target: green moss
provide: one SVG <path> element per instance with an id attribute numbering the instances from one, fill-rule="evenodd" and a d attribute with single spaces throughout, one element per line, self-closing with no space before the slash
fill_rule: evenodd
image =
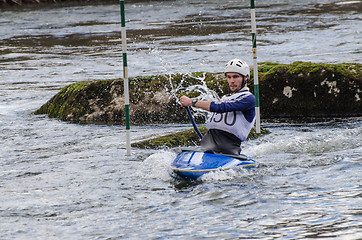
<path id="1" fill-rule="evenodd" d="M 314 72 L 316 72 L 321 69 L 321 65 L 314 64 L 309 62 L 295 62 L 293 63 L 285 66 L 286 68 L 286 73 L 293 74 L 297 74 L 302 73 L 306 74 Z"/>
<path id="2" fill-rule="evenodd" d="M 199 142 L 199 136 L 195 133 L 194 129 L 191 129 L 179 132 L 156 138 L 135 143 L 132 144 L 132 147 L 135 147 L 145 149 L 150 149 L 169 148 L 180 147 L 197 146 Z M 271 133 L 265 129 L 261 129 L 261 133 L 257 134 L 253 128 L 249 134 L 248 139 L 255 139 L 263 135 Z M 199 127 L 199 130 L 203 136 L 207 131 L 206 126 L 201 126 L 203 127 Z"/>
<path id="3" fill-rule="evenodd" d="M 112 97 L 110 93 L 110 87 L 114 84 L 121 84 L 120 80 L 101 80 L 97 81 L 87 81 L 75 83 L 62 88 L 60 92 L 56 95 L 39 109 L 34 114 L 48 114 L 49 117 L 75 122 L 79 122 L 81 117 L 87 114 L 91 114 L 94 110 L 92 108 L 90 103 L 99 101 L 101 103 L 98 104 L 100 107 L 105 106 L 111 101 Z"/>

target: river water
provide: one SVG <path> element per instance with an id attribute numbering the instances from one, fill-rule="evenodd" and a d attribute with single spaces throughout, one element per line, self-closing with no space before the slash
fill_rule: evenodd
<path id="1" fill-rule="evenodd" d="M 175 155 L 173 149 L 153 150 L 132 149 L 132 156 L 125 156 L 125 126 L 78 125 L 31 114 L 67 84 L 85 80 L 118 78 L 122 76 L 119 5 L 95 5 L 12 9 L 0 10 L 0 134 L 0 239 L 317 239 L 362 239 L 362 160 L 362 118 L 332 119 L 312 123 L 263 121 L 261 125 L 272 133 L 244 143 L 243 152 L 260 162 L 260 168 L 249 171 L 238 169 L 206 175 L 198 182 L 181 182 L 173 180 L 168 173 L 170 163 Z M 151 1 L 126 3 L 129 66 L 130 76 L 164 73 L 202 71 L 221 72 L 224 62 L 235 57 L 243 58 L 251 64 L 249 1 L 181 0 L 155 2 Z M 256 2 L 258 33 L 258 60 L 285 63 L 304 61 L 333 63 L 360 62 L 362 58 L 361 1 L 326 1 L 289 0 L 271 1 Z M 131 126 L 132 142 L 180 130 L 189 129 L 190 125 Z"/>

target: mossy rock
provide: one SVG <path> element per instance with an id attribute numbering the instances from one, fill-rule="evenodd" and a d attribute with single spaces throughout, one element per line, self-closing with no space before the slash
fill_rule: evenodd
<path id="1" fill-rule="evenodd" d="M 130 119 L 132 125 L 156 124 L 179 123 L 185 123 L 189 121 L 185 109 L 179 105 L 178 100 L 181 95 L 186 94 L 186 88 L 191 85 L 200 85 L 206 83 L 218 88 L 220 93 L 223 86 L 223 81 L 218 81 L 220 74 L 202 73 L 159 75 L 144 77 L 129 78 L 130 98 Z M 69 85 L 65 87 L 57 94 L 39 109 L 34 114 L 46 114 L 50 117 L 72 122 L 79 123 L 114 124 L 125 124 L 124 109 L 123 79 L 113 79 L 111 80 L 101 80 L 81 82 Z M 196 122 L 202 122 L 205 120 L 201 117 L 195 117 Z M 178 88 L 179 92 L 172 92 L 174 88 Z M 190 93 L 195 97 L 198 93 Z"/>
<path id="2" fill-rule="evenodd" d="M 123 92 L 123 81 L 119 80 L 101 80 L 97 81 L 89 81 L 81 82 L 69 85 L 61 89 L 61 91 L 34 113 L 37 114 L 48 114 L 49 117 L 58 118 L 65 121 L 78 122 L 105 123 L 110 123 L 122 121 L 124 113 L 123 111 L 124 107 Z"/>
<path id="3" fill-rule="evenodd" d="M 296 62 L 291 64 L 285 64 L 263 63 L 258 70 L 260 78 L 260 85 L 259 83 L 261 118 L 274 118 L 287 117 L 291 118 L 308 117 L 339 117 L 362 116 L 362 64 L 354 63 L 332 64 L 319 64 L 307 62 Z"/>
<path id="4" fill-rule="evenodd" d="M 195 133 L 194 129 L 191 129 L 179 132 L 152 139 L 134 143 L 130 146 L 145 149 L 152 149 L 167 148 L 182 147 L 197 146 L 199 142 L 199 136 Z M 267 129 L 261 129 L 261 133 L 257 134 L 254 129 L 252 129 L 247 139 L 254 139 L 262 135 L 270 133 Z M 203 126 L 198 129 L 204 135 L 207 131 L 206 126 Z"/>
<path id="5" fill-rule="evenodd" d="M 354 63 L 332 64 L 319 64 L 307 62 L 296 62 L 291 64 L 260 63 L 258 68 L 261 118 L 265 119 L 286 117 L 290 118 L 311 117 L 349 117 L 362 115 L 362 64 Z M 130 117 L 131 125 L 161 124 L 174 123 L 185 123 L 189 122 L 186 112 L 178 103 L 179 97 L 185 94 L 191 97 L 197 97 L 201 92 L 195 91 L 188 91 L 188 87 L 197 85 L 208 88 L 220 96 L 228 92 L 228 85 L 223 74 L 217 73 L 210 73 L 197 72 L 186 74 L 154 75 L 154 76 L 130 78 Z M 34 114 L 46 114 L 50 117 L 58 118 L 62 120 L 80 123 L 125 124 L 123 86 L 123 79 L 91 81 L 77 83 L 66 86 L 56 95 L 39 109 Z M 253 71 L 250 78 L 249 87 L 254 92 L 253 81 Z M 194 119 L 199 123 L 204 123 L 204 117 L 199 116 Z"/>

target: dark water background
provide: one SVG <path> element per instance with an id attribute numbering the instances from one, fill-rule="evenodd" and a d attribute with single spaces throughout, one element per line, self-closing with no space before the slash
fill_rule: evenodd
<path id="1" fill-rule="evenodd" d="M 170 163 L 175 155 L 171 149 L 157 150 L 132 149 L 132 157 L 125 157 L 125 126 L 77 125 L 31 114 L 67 84 L 85 80 L 117 78 L 122 77 L 119 5 L 97 5 L 89 6 L 31 8 L 0 10 L 0 239 L 318 239 L 362 239 L 361 163 L 362 157 L 362 118 L 334 119 L 311 123 L 262 123 L 272 133 L 259 139 L 245 142 L 243 152 L 261 163 L 261 168 L 250 171 L 239 169 L 207 175 L 199 183 L 185 183 L 172 180 L 168 173 Z M 225 62 L 234 57 L 244 58 L 251 65 L 250 20 L 249 1 L 182 1 L 126 2 L 126 11 L 130 76 L 199 71 L 221 72 Z M 361 29 L 362 1 L 318 1 L 257 1 L 258 60 L 283 63 L 306 61 L 332 63 L 361 62 L 362 56 Z M 137 141 L 168 133 L 190 128 L 190 125 L 156 125 L 152 126 L 132 126 L 132 140 Z"/>

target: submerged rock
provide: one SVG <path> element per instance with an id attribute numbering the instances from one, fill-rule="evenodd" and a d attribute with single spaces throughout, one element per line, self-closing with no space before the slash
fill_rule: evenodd
<path id="1" fill-rule="evenodd" d="M 291 64 L 261 63 L 258 67 L 261 115 L 262 119 L 286 117 L 290 118 L 311 117 L 341 117 L 362 116 L 362 64 L 355 63 L 333 64 L 318 64 L 306 62 L 296 62 Z M 222 74 L 212 73 L 192 73 L 190 74 L 177 74 L 130 78 L 130 119 L 132 125 L 179 123 L 189 122 L 186 112 L 178 103 L 178 99 L 183 93 L 195 98 L 200 93 L 196 91 L 188 92 L 187 87 L 195 85 L 210 89 L 220 96 L 228 92 L 227 82 Z M 124 124 L 123 80 L 119 79 L 91 81 L 77 83 L 66 86 L 61 91 L 34 113 L 37 114 L 46 114 L 50 117 L 58 118 L 62 120 L 80 123 Z M 253 93 L 253 78 L 248 85 Z M 203 117 L 197 117 L 196 121 L 200 123 L 204 121 Z"/>
<path id="2" fill-rule="evenodd" d="M 132 147 L 135 147 L 144 149 L 146 148 L 155 149 L 167 147 L 169 148 L 180 147 L 197 146 L 199 142 L 199 136 L 195 133 L 194 129 L 189 129 L 191 130 L 187 130 L 152 139 L 138 142 L 132 144 Z M 261 129 L 261 133 L 257 134 L 254 129 L 252 129 L 247 139 L 254 139 L 262 135 L 270 133 L 267 129 Z M 205 126 L 199 128 L 199 131 L 204 135 L 207 130 Z"/>

